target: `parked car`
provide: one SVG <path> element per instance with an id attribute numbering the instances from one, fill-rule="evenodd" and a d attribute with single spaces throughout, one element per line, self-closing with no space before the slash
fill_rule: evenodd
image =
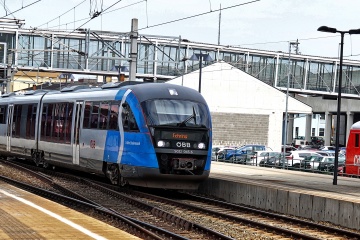
<path id="1" fill-rule="evenodd" d="M 266 151 L 259 151 L 254 155 L 253 162 L 254 166 L 256 163 L 257 162 L 259 166 L 266 167 L 274 167 L 278 163 L 281 158 L 283 153 L 282 152 Z"/>
<path id="2" fill-rule="evenodd" d="M 248 145 L 244 145 L 240 147 L 233 150 L 228 150 L 219 152 L 218 155 L 218 160 L 221 161 L 234 162 L 238 161 L 246 155 L 253 155 L 255 151 L 264 151 L 266 150 L 266 146 L 264 145 L 258 145 L 250 144 Z"/>
<path id="3" fill-rule="evenodd" d="M 213 146 L 212 149 L 212 153 L 211 160 L 213 161 L 217 161 L 219 152 L 231 150 L 233 150 L 237 147 L 227 146 L 219 145 L 221 146 Z"/>
<path id="4" fill-rule="evenodd" d="M 289 167 L 300 168 L 304 168 L 308 169 L 311 167 L 307 160 L 306 159 L 317 153 L 315 151 L 303 150 L 298 150 L 294 151 L 291 151 L 291 154 L 285 158 L 287 158 L 287 164 Z"/>
<path id="5" fill-rule="evenodd" d="M 309 145 L 301 145 L 296 149 L 299 150 L 304 150 L 313 151 L 317 151 L 319 150 L 317 146 Z"/>
<path id="6" fill-rule="evenodd" d="M 287 145 L 285 145 L 285 153 L 291 153 L 289 152 L 297 150 L 297 148 L 293 146 Z M 284 145 L 282 145 L 281 147 L 281 151 L 282 153 L 284 149 Z"/>
<path id="7" fill-rule="evenodd" d="M 345 163 L 346 159 L 345 156 L 339 156 L 338 159 L 338 172 L 341 173 L 345 172 L 345 168 L 344 170 L 346 164 Z M 328 172 L 334 172 L 334 166 L 335 162 L 334 164 L 330 165 L 328 170 L 330 171 Z"/>
<path id="8" fill-rule="evenodd" d="M 335 149 L 335 146 L 323 146 L 319 148 L 319 150 L 324 151 L 328 150 L 335 151 L 336 147 Z"/>
<path id="9" fill-rule="evenodd" d="M 313 136 L 312 138 L 311 136 L 311 141 L 310 145 L 317 146 L 323 146 L 325 141 L 324 141 L 323 137 L 317 136 Z"/>
<path id="10" fill-rule="evenodd" d="M 318 170 L 319 165 L 321 160 L 323 157 L 323 156 L 317 153 L 315 153 L 309 157 L 306 157 L 305 161 L 307 161 L 310 166 L 310 169 L 317 170 Z"/>
<path id="11" fill-rule="evenodd" d="M 335 156 L 335 150 L 329 150 L 325 151 L 315 151 L 318 153 L 323 156 Z M 345 155 L 339 151 L 339 158 L 345 158 Z"/>
<path id="12" fill-rule="evenodd" d="M 319 163 L 318 170 L 323 171 L 330 171 L 332 167 L 333 170 L 334 168 L 335 157 L 333 156 L 322 156 L 322 157 Z"/>
<path id="13" fill-rule="evenodd" d="M 292 142 L 292 146 L 296 148 L 300 146 L 301 145 L 306 145 L 307 143 L 305 139 L 305 137 L 301 136 L 302 137 L 294 138 Z"/>

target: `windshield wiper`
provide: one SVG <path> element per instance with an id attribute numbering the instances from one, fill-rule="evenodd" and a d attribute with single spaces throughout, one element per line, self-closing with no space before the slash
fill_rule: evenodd
<path id="1" fill-rule="evenodd" d="M 180 123 L 178 123 L 178 126 L 181 127 L 185 127 L 187 122 L 188 122 L 192 119 L 194 119 L 195 124 L 196 126 L 196 115 L 194 105 L 193 108 L 193 112 L 191 116 L 190 116 Z"/>

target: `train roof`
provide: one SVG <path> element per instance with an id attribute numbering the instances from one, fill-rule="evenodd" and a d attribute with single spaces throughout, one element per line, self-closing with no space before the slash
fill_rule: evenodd
<path id="1" fill-rule="evenodd" d="M 195 101 L 203 103 L 206 103 L 202 95 L 195 90 L 190 88 L 178 85 L 165 83 L 145 83 L 143 84 L 131 85 L 126 87 L 132 90 L 139 100 L 140 102 L 144 101 L 148 99 L 156 99 L 167 98 L 171 95 L 175 99 L 183 99 Z"/>
<path id="2" fill-rule="evenodd" d="M 32 90 L 24 92 L 20 95 L 12 93 L 8 94 L 3 94 L 1 97 L 0 102 L 17 101 L 37 101 L 44 95 L 45 95 L 44 99 L 59 99 L 63 98 L 72 99 L 90 99 L 104 96 L 104 100 L 109 99 L 113 99 L 119 90 L 124 89 L 130 89 L 136 96 L 140 102 L 150 99 L 164 99 L 170 96 L 174 99 L 183 99 L 205 103 L 205 99 L 196 90 L 186 87 L 178 85 L 166 83 L 154 83 L 132 82 L 127 81 L 127 82 L 108 83 L 103 85 L 102 87 L 95 87 L 73 86 L 65 88 L 61 90 Z M 93 93 L 95 94 L 88 94 Z"/>
<path id="3" fill-rule="evenodd" d="M 360 129 L 360 121 L 359 121 L 355 123 L 351 126 L 351 129 Z"/>

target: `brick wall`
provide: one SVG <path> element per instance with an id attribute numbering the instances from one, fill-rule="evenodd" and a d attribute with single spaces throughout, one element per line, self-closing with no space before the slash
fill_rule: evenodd
<path id="1" fill-rule="evenodd" d="M 269 115 L 242 114 L 234 113 L 224 113 L 212 112 L 213 140 L 213 145 L 233 145 L 240 146 L 246 144 L 263 144 L 267 146 L 268 144 L 269 119 Z"/>

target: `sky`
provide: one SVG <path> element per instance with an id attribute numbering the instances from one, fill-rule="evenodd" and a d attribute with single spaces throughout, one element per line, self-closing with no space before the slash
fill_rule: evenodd
<path id="1" fill-rule="evenodd" d="M 146 34 L 171 37 L 179 37 L 197 42 L 214 44 L 218 43 L 220 5 L 222 9 L 220 25 L 220 44 L 254 49 L 289 52 L 289 41 L 299 41 L 299 54 L 326 57 L 339 57 L 340 34 L 328 33 L 316 31 L 319 27 L 325 25 L 343 31 L 360 28 L 360 1 L 352 0 L 254 0 L 247 1 L 236 0 L 105 0 L 0 0 L 0 14 L 9 18 L 15 18 L 25 20 L 24 28 L 41 28 L 60 29 L 89 28 L 93 30 L 124 32 L 129 32 L 131 28 L 131 19 L 138 18 L 139 34 Z M 360 60 L 360 35 L 353 35 L 345 34 L 344 41 L 344 59 Z M 89 19 L 95 12 L 103 12 L 99 16 Z"/>

